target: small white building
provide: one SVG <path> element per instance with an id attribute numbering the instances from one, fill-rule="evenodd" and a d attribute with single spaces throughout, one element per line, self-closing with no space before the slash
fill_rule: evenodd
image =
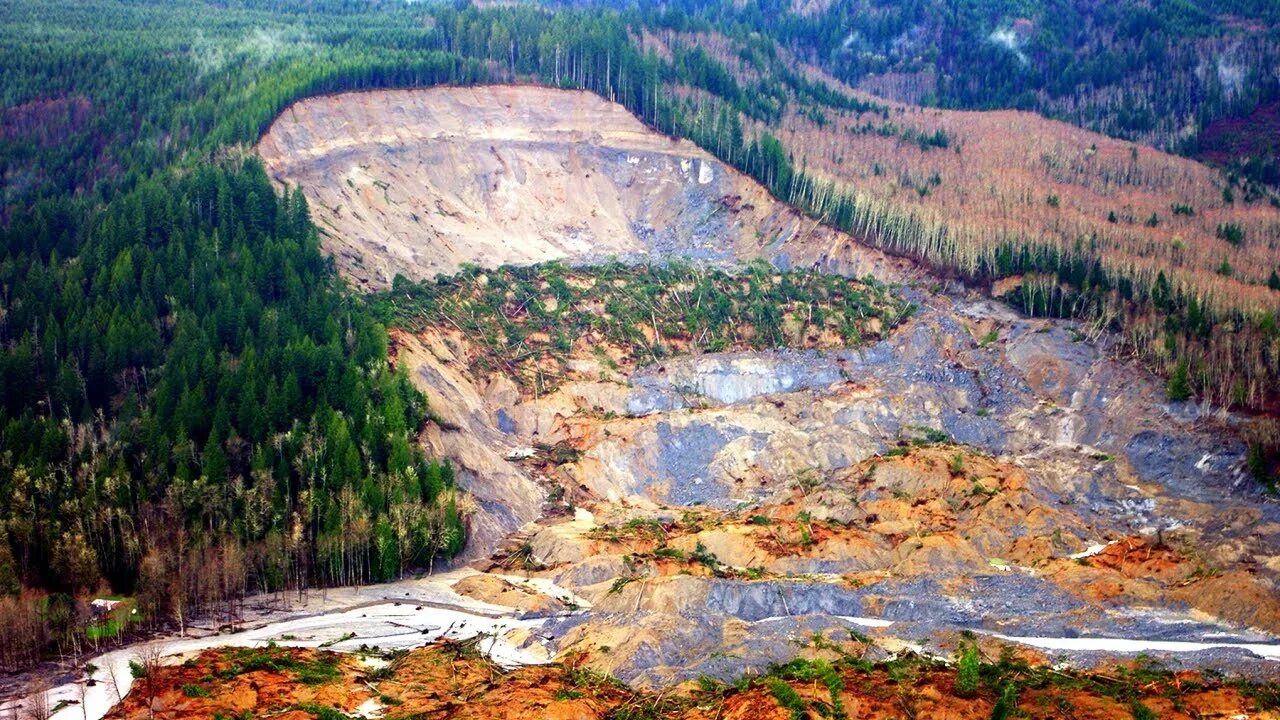
<path id="1" fill-rule="evenodd" d="M 116 607 L 120 605 L 122 601 L 100 598 L 96 598 L 90 602 L 90 610 L 94 617 L 98 619 L 103 619 L 109 617 Z"/>

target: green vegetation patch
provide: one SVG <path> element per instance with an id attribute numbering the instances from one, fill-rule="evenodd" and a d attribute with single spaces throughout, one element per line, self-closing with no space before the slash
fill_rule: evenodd
<path id="1" fill-rule="evenodd" d="M 247 673 L 261 671 L 293 674 L 302 684 L 315 685 L 336 681 L 341 677 L 338 654 L 326 652 L 317 653 L 313 660 L 301 660 L 293 651 L 273 646 L 263 648 L 247 648 L 230 651 L 225 658 L 228 664 L 217 673 L 222 679 L 229 679 Z"/>
<path id="2" fill-rule="evenodd" d="M 588 339 L 603 367 L 656 362 L 673 354 L 780 348 L 823 348 L 855 346 L 882 339 L 914 311 L 914 306 L 895 296 L 887 286 L 870 277 L 859 280 L 813 272 L 780 271 L 759 260 L 735 273 L 680 264 L 630 266 L 617 263 L 587 268 L 570 268 L 556 262 L 530 267 L 503 267 L 488 272 L 471 266 L 454 276 L 416 284 L 398 277 L 393 290 L 373 298 L 385 321 L 416 331 L 433 326 L 460 331 L 482 349 L 469 365 L 479 373 L 503 371 L 525 386 L 543 390 L 554 383 L 556 373 L 548 371 L 548 359 L 563 366 L 579 338 Z"/>
<path id="3" fill-rule="evenodd" d="M 351 716 L 348 715 L 336 708 L 309 703 L 297 705 L 296 709 L 310 714 L 318 720 L 351 720 Z"/>

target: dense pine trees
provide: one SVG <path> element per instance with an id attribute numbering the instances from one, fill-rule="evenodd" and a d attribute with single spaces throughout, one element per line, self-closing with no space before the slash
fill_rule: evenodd
<path id="1" fill-rule="evenodd" d="M 301 192 L 276 193 L 255 158 L 242 161 L 200 165 L 188 174 L 163 173 L 115 199 L 77 228 L 58 228 L 58 214 L 18 212 L 2 234 L 5 257 L 0 269 L 6 311 L 0 329 L 0 498 L 0 575 L 11 592 L 26 584 L 77 596 L 106 587 L 139 594 L 151 618 L 180 620 L 248 592 L 389 579 L 459 550 L 464 538 L 450 467 L 425 459 L 414 439 L 428 412 L 424 398 L 387 364 L 387 334 L 341 286 L 328 260 L 322 257 Z M 82 234 L 73 260 L 60 256 L 61 229 Z"/>

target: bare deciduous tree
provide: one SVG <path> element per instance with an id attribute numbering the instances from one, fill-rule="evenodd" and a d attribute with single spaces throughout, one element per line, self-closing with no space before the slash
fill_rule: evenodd
<path id="1" fill-rule="evenodd" d="M 144 645 L 135 655 L 131 664 L 131 668 L 136 678 L 141 680 L 141 689 L 150 720 L 155 719 L 158 694 L 158 675 L 163 655 L 161 646 L 157 644 Z"/>
<path id="2" fill-rule="evenodd" d="M 88 678 L 86 681 L 77 684 L 77 697 L 82 713 L 83 720 L 89 720 L 89 716 L 87 704 L 87 698 L 89 683 Z"/>
<path id="3" fill-rule="evenodd" d="M 48 694 L 50 687 L 48 680 L 43 678 L 38 678 L 32 683 L 26 705 L 26 717 L 30 720 L 47 720 L 51 715 Z"/>
<path id="4" fill-rule="evenodd" d="M 108 676 L 108 682 L 115 696 L 117 704 L 123 700 L 123 694 L 115 666 L 108 664 L 106 669 Z"/>
<path id="5" fill-rule="evenodd" d="M 40 611 L 40 596 L 32 592 L 25 592 L 18 596 L 0 598 L 0 669 L 7 671 L 17 671 L 30 666 L 36 662 L 42 649 L 48 641 L 48 629 Z"/>

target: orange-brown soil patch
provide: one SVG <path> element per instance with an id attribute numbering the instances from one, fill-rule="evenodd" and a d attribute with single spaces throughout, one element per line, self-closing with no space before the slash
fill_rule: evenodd
<path id="1" fill-rule="evenodd" d="M 225 648 L 209 650 L 178 665 L 160 667 L 135 680 L 132 690 L 106 717 L 110 719 L 153 718 L 157 720 L 208 720 L 267 716 L 289 720 L 315 717 L 314 708 L 330 708 L 345 712 L 353 711 L 373 695 L 364 682 L 365 673 L 355 656 L 307 649 L 270 647 L 266 648 Z"/>
<path id="2" fill-rule="evenodd" d="M 637 717 L 661 720 L 765 719 L 838 717 L 871 719 L 910 718 L 987 719 L 1002 703 L 1011 717 L 1087 720 L 1135 717 L 1145 709 L 1165 719 L 1224 717 L 1278 718 L 1276 688 L 1228 682 L 1188 672 L 1171 673 L 1137 664 L 1089 675 L 1032 667 L 1008 654 L 982 666 L 976 691 L 959 692 L 955 667 L 914 656 L 873 664 L 845 657 L 830 661 L 799 661 L 731 685 L 692 683 L 654 693 L 634 691 L 615 681 L 584 669 L 576 656 L 563 663 L 504 671 L 475 654 L 473 646 L 445 643 L 418 649 L 395 659 L 389 667 L 371 673 L 351 657 L 335 660 L 336 676 L 309 684 L 295 671 L 265 667 L 225 677 L 236 665 L 237 650 L 210 650 L 182 665 L 159 668 L 153 679 L 165 704 L 157 705 L 156 718 L 264 717 L 296 719 L 347 717 L 354 707 L 374 697 L 386 719 L 458 718 L 492 720 L 536 717 L 556 720 Z M 277 667 L 330 661 L 324 652 L 274 649 Z M 109 718 L 144 718 L 149 716 L 141 684 Z M 182 687 L 203 686 L 209 697 L 186 698 Z"/>

